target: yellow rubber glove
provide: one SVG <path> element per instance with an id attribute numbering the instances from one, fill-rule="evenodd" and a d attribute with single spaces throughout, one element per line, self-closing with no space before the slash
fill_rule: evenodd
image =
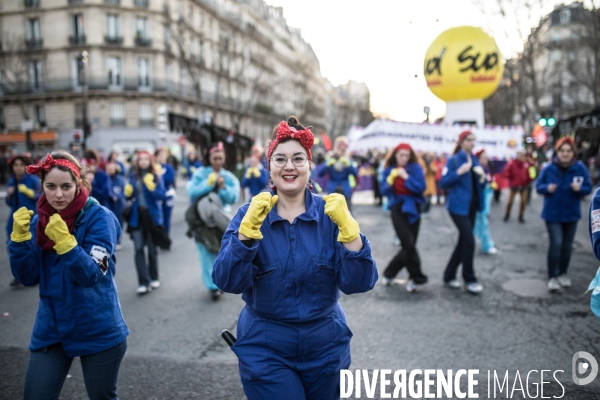
<path id="1" fill-rule="evenodd" d="M 132 185 L 128 183 L 125 186 L 124 190 L 124 194 L 126 197 L 130 197 L 133 195 L 134 189 Z"/>
<path id="2" fill-rule="evenodd" d="M 11 235 L 11 240 L 14 242 L 23 242 L 31 239 L 33 234 L 29 231 L 31 218 L 34 213 L 30 210 L 24 207 L 20 207 L 13 215 L 13 229 Z"/>
<path id="3" fill-rule="evenodd" d="M 253 170 L 252 172 L 253 168 L 248 168 L 246 172 L 246 179 L 250 179 L 252 176 Z"/>
<path id="4" fill-rule="evenodd" d="M 18 187 L 18 191 L 26 195 L 27 197 L 32 198 L 34 197 L 34 190 L 29 188 L 25 185 L 23 184 L 19 184 Z"/>
<path id="5" fill-rule="evenodd" d="M 490 185 L 490 186 L 493 190 L 497 190 L 498 188 L 498 184 L 494 181 L 492 181 Z"/>
<path id="6" fill-rule="evenodd" d="M 253 197 L 245 215 L 240 225 L 239 233 L 249 238 L 259 240 L 263 238 L 263 236 L 260 230 L 264 220 L 275 204 L 278 199 L 277 195 L 273 196 L 268 192 L 263 192 Z"/>
<path id="7" fill-rule="evenodd" d="M 333 158 L 329 158 L 326 164 L 326 166 L 330 166 L 336 163 L 337 161 L 337 160 Z"/>
<path id="8" fill-rule="evenodd" d="M 395 178 L 399 176 L 397 167 L 396 169 L 395 167 L 390 173 L 387 178 L 386 181 L 389 186 L 391 186 L 394 184 Z"/>
<path id="9" fill-rule="evenodd" d="M 359 224 L 351 215 L 348 209 L 346 201 L 344 196 L 340 194 L 335 193 L 323 196 L 323 200 L 326 202 L 324 211 L 339 228 L 338 241 L 344 243 L 349 243 L 359 237 L 360 231 Z"/>
<path id="10" fill-rule="evenodd" d="M 261 176 L 260 170 L 258 168 L 254 168 L 252 172 L 253 175 L 258 178 L 259 177 Z"/>
<path id="11" fill-rule="evenodd" d="M 154 176 L 153 174 L 148 172 L 145 176 L 144 175 L 143 181 L 148 190 L 152 192 L 153 191 L 156 189 L 156 184 L 154 181 Z"/>
<path id="12" fill-rule="evenodd" d="M 350 160 L 346 157 L 341 157 L 339 161 L 344 165 L 344 166 L 349 167 L 351 164 Z"/>
<path id="13" fill-rule="evenodd" d="M 528 170 L 529 174 L 531 180 L 535 180 L 535 179 L 537 175 L 537 171 L 535 166 L 530 166 Z"/>
<path id="14" fill-rule="evenodd" d="M 57 213 L 51 216 L 44 232 L 55 244 L 53 247 L 59 255 L 65 254 L 77 246 L 77 242 L 74 236 L 70 233 L 67 225 L 59 214 Z"/>
<path id="15" fill-rule="evenodd" d="M 216 181 L 218 176 L 217 173 L 213 172 L 208 176 L 207 180 L 207 184 L 210 186 L 212 186 L 215 182 Z"/>

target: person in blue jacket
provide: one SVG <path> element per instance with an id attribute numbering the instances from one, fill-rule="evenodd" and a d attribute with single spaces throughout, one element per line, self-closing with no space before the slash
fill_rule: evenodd
<path id="1" fill-rule="evenodd" d="M 443 279 L 447 287 L 454 289 L 460 289 L 462 285 L 456 278 L 457 269 L 462 263 L 462 275 L 465 283 L 465 287 L 468 292 L 475 294 L 481 293 L 483 289 L 482 285 L 477 282 L 473 265 L 475 246 L 474 229 L 476 213 L 483 210 L 483 190 L 486 184 L 485 173 L 478 160 L 472 153 L 476 138 L 470 131 L 464 131 L 460 135 L 452 156 L 448 160 L 442 172 L 441 187 L 447 191 L 446 207 L 459 231 L 459 239 L 446 268 Z"/>
<path id="2" fill-rule="evenodd" d="M 86 178 L 90 181 L 92 188 L 90 195 L 96 199 L 101 205 L 107 207 L 111 193 L 110 180 L 109 176 L 104 171 L 99 168 L 100 158 L 97 152 L 93 149 L 89 149 L 85 151 L 84 156 L 81 161 L 82 165 L 85 166 L 86 172 Z"/>
<path id="3" fill-rule="evenodd" d="M 117 399 L 116 388 L 119 368 L 127 348 L 126 338 L 129 332 L 122 315 L 117 289 L 114 278 L 116 271 L 115 244 L 122 232 L 113 213 L 88 196 L 89 184 L 82 174 L 81 166 L 73 156 L 64 151 L 55 151 L 44 158 L 40 164 L 28 167 L 27 173 L 41 175 L 43 194 L 39 199 L 38 215 L 33 217 L 33 212 L 23 206 L 15 212 L 12 232 L 8 250 L 12 273 L 23 285 L 31 286 L 39 283 L 40 300 L 29 347 L 30 355 L 24 386 L 24 399 L 57 399 L 74 358 L 80 357 L 86 390 L 90 399 Z"/>
<path id="4" fill-rule="evenodd" d="M 26 167 L 32 163 L 31 158 L 27 155 L 22 155 L 17 155 L 8 160 L 8 166 L 10 173 L 10 178 L 7 184 L 7 194 L 5 199 L 6 203 L 10 208 L 6 226 L 6 243 L 8 244 L 13 225 L 13 215 L 19 208 L 24 207 L 33 212 L 33 216 L 37 214 L 37 203 L 40 193 L 41 186 L 38 176 L 26 174 Z M 13 289 L 21 288 L 22 286 L 17 279 L 12 279 L 9 286 Z"/>
<path id="5" fill-rule="evenodd" d="M 125 207 L 126 203 L 125 191 L 126 181 L 123 175 L 119 173 L 119 166 L 114 162 L 108 162 L 105 166 L 105 171 L 109 177 L 110 181 L 110 186 L 111 192 L 107 204 L 107 208 L 113 212 L 119 222 L 120 229 L 123 229 L 124 225 L 123 211 Z M 115 249 L 120 250 L 122 247 L 120 238 Z"/>
<path id="6" fill-rule="evenodd" d="M 495 243 L 491 237 L 489 226 L 489 216 L 491 203 L 494 193 L 494 187 L 498 186 L 493 180 L 489 159 L 486 152 L 483 149 L 475 153 L 475 155 L 484 171 L 487 184 L 483 191 L 484 204 L 482 212 L 477 212 L 474 230 L 474 234 L 480 241 L 482 254 L 495 255 L 501 252 L 495 247 Z"/>
<path id="7" fill-rule="evenodd" d="M 325 166 L 319 170 L 318 174 L 319 178 L 328 175 L 328 179 L 326 191 L 329 193 L 339 193 L 344 195 L 350 211 L 352 211 L 352 204 L 351 200 L 353 187 L 354 187 L 358 173 L 355 162 L 345 154 L 348 147 L 348 140 L 344 137 L 339 137 L 335 139 L 334 150 L 330 156 L 326 160 Z"/>
<path id="8" fill-rule="evenodd" d="M 545 197 L 541 217 L 546 223 L 550 241 L 547 258 L 549 282 L 548 280 L 548 289 L 552 292 L 571 286 L 571 281 L 567 274 L 571 256 L 573 241 L 576 233 L 577 223 L 581 217 L 581 201 L 583 197 L 591 193 L 592 185 L 589 173 L 585 165 L 576 158 L 576 148 L 574 140 L 570 137 L 565 137 L 558 140 L 555 147 L 557 154 L 552 163 L 543 168 L 536 183 L 536 191 Z"/>
<path id="9" fill-rule="evenodd" d="M 249 190 L 251 198 L 256 195 L 262 191 L 266 189 L 269 178 L 268 172 L 262 165 L 259 158 L 252 156 L 250 159 L 250 163 L 242 179 L 242 187 L 250 189 Z"/>
<path id="10" fill-rule="evenodd" d="M 153 165 L 152 155 L 146 151 L 139 151 L 129 177 L 129 182 L 125 188 L 125 196 L 133 200 L 128 221 L 128 230 L 134 243 L 135 251 L 134 257 L 139 285 L 136 292 L 141 295 L 149 293 L 153 289 L 160 288 L 157 246 L 154 242 L 152 232 L 155 226 L 162 226 L 163 222 L 162 215 L 162 204 L 165 194 L 165 188 L 161 176 L 157 174 Z M 147 263 L 144 251 L 145 246 L 148 250 L 148 261 Z"/>
<path id="11" fill-rule="evenodd" d="M 339 303 L 340 291 L 348 295 L 367 291 L 373 288 L 378 276 L 369 241 L 360 232 L 359 226 L 349 213 L 344 197 L 338 193 L 319 198 L 308 189 L 313 133 L 302 126 L 294 116 L 278 125 L 267 153 L 274 190 L 256 195 L 250 203 L 241 207 L 227 229 L 213 271 L 214 282 L 226 292 L 241 294 L 246 304 L 239 316 L 237 328 L 237 342 L 231 347 L 239 359 L 239 371 L 246 396 L 249 400 L 270 399 L 305 400 L 337 399 L 340 395 L 340 370 L 349 368 L 351 360 L 350 351 L 351 332 L 343 309 Z"/>
<path id="12" fill-rule="evenodd" d="M 206 158 L 209 164 L 196 170 L 190 181 L 188 181 L 186 186 L 187 192 L 193 204 L 199 198 L 213 191 L 217 193 L 224 207 L 229 207 L 238 202 L 240 195 L 240 183 L 237 177 L 232 173 L 224 168 L 225 160 L 225 153 L 222 141 L 217 143 L 209 147 Z M 203 283 L 210 292 L 213 300 L 218 300 L 222 294 L 222 290 L 213 282 L 212 273 L 213 267 L 217 254 L 209 251 L 203 243 L 196 242 L 201 266 Z"/>
<path id="13" fill-rule="evenodd" d="M 196 170 L 202 167 L 202 162 L 198 158 L 198 154 L 194 151 L 190 151 L 187 156 L 184 160 L 184 164 L 182 167 L 185 175 L 188 180 L 191 179 Z"/>
<path id="14" fill-rule="evenodd" d="M 426 187 L 424 172 L 411 146 L 406 143 L 399 143 L 386 157 L 380 188 L 382 195 L 387 196 L 393 226 L 402 246 L 401 250 L 392 258 L 383 274 L 382 283 L 387 286 L 391 286 L 395 277 L 402 268 L 406 267 L 409 274 L 409 280 L 406 286 L 407 291 L 414 293 L 418 291 L 429 279 L 422 273 L 420 257 L 416 246 L 421 218 L 421 208 L 425 201 L 423 194 Z"/>
<path id="15" fill-rule="evenodd" d="M 162 204 L 163 224 L 167 233 L 170 233 L 171 221 L 176 195 L 175 189 L 176 183 L 176 175 L 174 167 L 171 164 L 167 163 L 167 151 L 164 149 L 157 149 L 155 152 L 155 159 L 159 168 L 165 187 L 165 198 Z"/>

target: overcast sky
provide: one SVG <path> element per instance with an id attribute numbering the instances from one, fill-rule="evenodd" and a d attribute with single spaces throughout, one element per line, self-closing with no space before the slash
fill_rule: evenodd
<path id="1" fill-rule="evenodd" d="M 269 4 L 282 7 L 289 26 L 301 28 L 304 39 L 312 45 L 320 62 L 322 74 L 335 85 L 352 80 L 365 82 L 371 91 L 371 110 L 376 113 L 386 113 L 395 120 L 421 122 L 425 117 L 423 106 L 430 106 L 432 119 L 445 114 L 445 103 L 433 95 L 426 86 L 422 71 L 424 55 L 431 42 L 443 31 L 452 27 L 466 25 L 478 26 L 494 36 L 505 57 L 519 50 L 521 42 L 516 31 L 516 22 L 511 22 L 495 16 L 494 10 L 497 0 L 479 0 L 479 7 L 471 0 L 383 0 L 353 1 L 331 0 L 264 0 Z M 521 12 L 524 26 L 528 19 L 539 21 L 539 15 L 528 16 L 526 12 Z M 506 37 L 507 25 L 511 33 L 510 41 Z M 551 11 L 553 4 L 549 4 L 544 12 Z"/>

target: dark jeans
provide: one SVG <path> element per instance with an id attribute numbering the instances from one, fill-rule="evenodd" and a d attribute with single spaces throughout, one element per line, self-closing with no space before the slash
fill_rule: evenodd
<path id="1" fill-rule="evenodd" d="M 151 280 L 158 280 L 158 257 L 156 245 L 153 243 L 150 232 L 148 230 L 141 228 L 131 230 L 131 236 L 134 243 L 135 253 L 134 257 L 138 276 L 139 285 L 144 285 L 149 286 Z M 145 245 L 148 249 L 148 265 L 146 261 L 144 249 Z"/>
<path id="2" fill-rule="evenodd" d="M 73 358 L 68 357 L 59 343 L 44 349 L 30 352 L 30 357 L 25 380 L 24 395 L 24 400 L 51 400 L 58 399 L 65 379 L 72 363 Z M 121 362 L 126 352 L 128 342 L 125 340 L 118 345 L 102 352 L 80 357 L 86 391 L 90 400 L 118 399 L 116 391 L 118 374 Z"/>
<path id="3" fill-rule="evenodd" d="M 444 281 L 448 282 L 455 279 L 458 267 L 462 262 L 462 275 L 466 284 L 477 282 L 474 271 L 473 264 L 475 245 L 475 241 L 473 232 L 474 228 L 476 211 L 472 206 L 468 217 L 450 213 L 452 219 L 459 231 L 459 238 L 458 242 L 446 268 L 444 275 Z"/>
<path id="4" fill-rule="evenodd" d="M 547 259 L 549 278 L 554 278 L 561 275 L 566 274 L 569 265 L 572 252 L 572 248 L 577 226 L 577 222 L 565 223 L 558 223 L 546 222 L 548 232 L 550 241 Z"/>
<path id="5" fill-rule="evenodd" d="M 441 187 L 441 180 L 436 180 L 436 190 L 437 204 L 440 205 L 441 203 L 441 197 L 443 193 L 444 195 L 444 191 Z"/>
<path id="6" fill-rule="evenodd" d="M 426 200 L 422 207 L 422 214 L 426 214 L 430 212 L 431 205 L 432 201 L 432 195 L 428 195 L 426 196 L 425 197 L 425 201 Z"/>
<path id="7" fill-rule="evenodd" d="M 418 284 L 426 283 L 429 279 L 421 272 L 421 263 L 419 254 L 416 245 L 421 219 L 410 225 L 406 216 L 401 210 L 403 204 L 398 204 L 391 209 L 391 216 L 393 225 L 401 244 L 402 248 L 390 262 L 384 272 L 384 276 L 389 279 L 394 278 L 401 269 L 406 266 L 409 274 L 409 278 Z"/>

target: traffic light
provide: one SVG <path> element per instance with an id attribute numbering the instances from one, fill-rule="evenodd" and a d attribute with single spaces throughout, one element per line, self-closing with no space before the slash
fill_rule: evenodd
<path id="1" fill-rule="evenodd" d="M 551 128 L 552 128 L 556 125 L 557 121 L 555 117 L 554 116 L 554 112 L 552 111 L 545 111 L 547 112 L 542 112 L 540 117 L 538 121 L 538 123 L 541 127 L 545 127 L 547 126 Z"/>
<path id="2" fill-rule="evenodd" d="M 157 110 L 158 111 L 157 120 L 158 129 L 161 131 L 165 132 L 169 130 L 168 111 L 168 107 L 164 104 L 160 105 Z"/>

